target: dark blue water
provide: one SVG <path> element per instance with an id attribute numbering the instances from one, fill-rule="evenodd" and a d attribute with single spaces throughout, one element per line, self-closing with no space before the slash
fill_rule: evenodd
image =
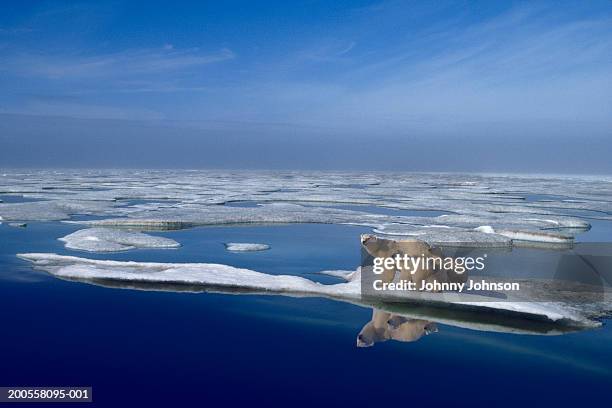
<path id="1" fill-rule="evenodd" d="M 576 236 L 576 242 L 603 242 L 608 243 L 612 242 L 612 221 L 606 221 L 594 219 L 590 219 L 586 221 L 588 221 L 591 226 L 590 230 L 582 233 Z"/>
<path id="2" fill-rule="evenodd" d="M 323 269 L 352 269 L 359 263 L 359 235 L 365 228 L 327 225 L 304 225 L 210 228 L 159 233 L 184 243 L 180 250 L 147 250 L 101 255 L 65 250 L 57 238 L 78 229 L 73 225 L 58 223 L 33 223 L 23 230 L 0 224 L 0 309 L 2 358 L 0 362 L 0 385 L 92 385 L 95 406 L 158 405 L 190 406 L 263 405 L 383 406 L 451 404 L 461 406 L 534 406 L 607 404 L 612 374 L 612 332 L 609 327 L 561 336 L 527 336 L 479 332 L 441 325 L 439 332 L 412 343 L 388 341 L 366 349 L 354 347 L 357 334 L 372 316 L 369 309 L 329 300 L 269 296 L 169 293 L 113 289 L 59 280 L 38 272 L 13 256 L 17 252 L 54 252 L 97 258 L 194 262 L 219 262 L 274 273 L 308 274 Z M 260 242 L 272 245 L 271 251 L 235 254 L 223 250 L 223 242 Z"/>

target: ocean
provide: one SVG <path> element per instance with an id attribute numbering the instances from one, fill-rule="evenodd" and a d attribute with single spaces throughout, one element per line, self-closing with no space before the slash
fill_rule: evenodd
<path id="1" fill-rule="evenodd" d="M 176 249 L 142 249 L 113 253 L 92 253 L 68 249 L 57 239 L 84 227 L 59 221 L 30 221 L 24 229 L 0 223 L 0 345 L 2 352 L 0 367 L 0 386 L 93 386 L 93 406 L 156 405 L 188 405 L 211 406 L 233 404 L 365 406 L 451 404 L 458 406 L 534 406 L 607 404 L 612 375 L 612 330 L 606 318 L 602 327 L 559 335 L 530 335 L 481 331 L 433 321 L 436 329 L 412 341 L 382 341 L 364 349 L 356 346 L 357 335 L 372 318 L 372 308 L 329 299 L 253 294 L 194 293 L 107 287 L 59 279 L 45 272 L 32 269 L 31 264 L 14 256 L 24 252 L 54 253 L 88 258 L 156 262 L 195 262 L 216 263 L 270 273 L 298 275 L 326 284 L 337 283 L 340 279 L 316 273 L 323 270 L 353 270 L 360 262 L 360 234 L 373 231 L 368 226 L 309 223 L 236 226 L 203 226 L 173 231 L 152 231 L 146 233 L 174 239 L 182 245 Z M 612 241 L 612 221 L 591 219 L 592 230 L 578 236 L 581 241 Z M 226 242 L 265 242 L 272 247 L 267 251 L 237 253 L 224 250 Z M 73 217 L 79 219 L 100 219 L 101 215 Z M 431 217 L 443 214 L 432 210 Z"/>
<path id="2" fill-rule="evenodd" d="M 356 335 L 370 319 L 373 310 L 327 299 L 253 295 L 195 294 L 116 289 L 60 280 L 42 272 L 32 271 L 29 264 L 14 257 L 17 252 L 52 252 L 75 255 L 56 239 L 79 228 L 53 221 L 15 228 L 0 224 L 0 318 L 3 323 L 0 385 L 43 386 L 74 385 L 93 386 L 94 405 L 149 404 L 188 402 L 195 404 L 257 403 L 278 404 L 345 404 L 353 406 L 406 403 L 450 403 L 458 405 L 492 404 L 496 406 L 606 403 L 612 372 L 612 331 L 607 324 L 598 329 L 556 336 L 540 336 L 488 333 L 438 324 L 438 331 L 411 343 L 388 341 L 366 348 L 356 348 Z M 182 249 L 148 250 L 103 255 L 76 253 L 90 258 L 171 262 L 216 262 L 276 273 L 293 273 L 330 283 L 333 279 L 312 273 L 324 269 L 350 269 L 359 263 L 359 235 L 365 228 L 333 225 L 289 225 L 285 226 L 205 227 L 161 234 L 181 239 Z M 232 254 L 223 248 L 223 242 L 270 242 L 271 251 Z"/>

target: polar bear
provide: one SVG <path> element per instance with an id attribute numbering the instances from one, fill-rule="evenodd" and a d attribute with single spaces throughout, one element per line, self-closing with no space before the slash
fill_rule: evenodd
<path id="1" fill-rule="evenodd" d="M 364 326 L 357 337 L 357 347 L 369 347 L 378 342 L 383 342 L 389 340 L 393 340 L 405 342 L 412 342 L 418 340 L 423 336 L 438 331 L 435 323 L 429 321 L 417 319 L 411 319 L 398 315 L 394 315 L 374 308 L 371 321 Z"/>
<path id="2" fill-rule="evenodd" d="M 442 253 L 440 249 L 436 248 L 431 248 L 426 242 L 416 239 L 409 239 L 395 240 L 378 237 L 374 235 L 365 234 L 361 236 L 362 248 L 370 255 L 375 258 L 392 258 L 398 255 L 407 255 L 414 258 L 433 259 L 441 259 Z M 404 280 L 414 282 L 417 287 L 421 287 L 422 282 L 434 282 L 432 281 L 444 282 L 448 282 L 448 275 L 446 270 L 438 267 L 442 262 L 432 262 L 428 264 L 421 262 L 417 268 L 413 270 L 401 269 L 399 275 L 399 281 Z M 398 270 L 394 267 L 390 268 L 383 265 L 384 270 L 380 278 L 385 282 L 392 282 L 395 278 Z"/>

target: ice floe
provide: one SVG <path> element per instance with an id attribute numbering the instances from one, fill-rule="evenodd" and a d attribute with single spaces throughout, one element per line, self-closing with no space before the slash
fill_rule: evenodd
<path id="1" fill-rule="evenodd" d="M 0 216 L 9 221 L 70 220 L 76 213 L 96 216 L 97 220 L 79 221 L 89 226 L 113 227 L 117 226 L 139 229 L 178 229 L 201 225 L 300 223 L 324 223 L 361 225 L 389 233 L 393 228 L 400 234 L 421 234 L 421 239 L 433 242 L 460 239 L 475 243 L 482 239 L 487 246 L 516 241 L 525 241 L 554 244 L 571 241 L 576 234 L 590 230 L 590 220 L 612 220 L 612 179 L 602 177 L 489 175 L 387 173 L 315 172 L 147 171 L 101 170 L 57 171 L 30 171 L 8 172 L 0 180 L 0 193 L 20 195 L 26 198 L 46 201 L 15 203 L 0 203 Z M 353 206 L 351 210 L 334 208 L 334 204 L 363 205 L 398 210 L 383 215 Z M 238 201 L 260 203 L 255 207 L 231 207 L 223 204 Z M 434 217 L 418 216 L 420 210 L 441 211 L 447 214 Z M 473 230 L 482 226 L 490 226 L 490 231 Z M 446 232 L 433 227 L 451 227 Z M 492 236 L 485 239 L 482 233 L 488 233 Z"/>
<path id="2" fill-rule="evenodd" d="M 140 248 L 175 248 L 181 245 L 172 239 L 150 235 L 139 232 L 129 231 L 117 229 L 99 228 L 90 228 L 77 231 L 59 239 L 65 243 L 66 248 L 94 252 L 110 252 L 123 251 Z"/>
<path id="3" fill-rule="evenodd" d="M 267 293 L 294 296 L 321 296 L 367 306 L 373 306 L 390 311 L 396 311 L 404 307 L 395 299 L 389 298 L 389 304 L 383 299 L 372 300 L 362 297 L 360 271 L 324 271 L 320 273 L 343 278 L 346 282 L 334 284 L 322 284 L 300 276 L 284 275 L 275 275 L 219 264 L 193 263 L 156 263 L 97 260 L 46 253 L 18 254 L 18 256 L 33 263 L 36 268 L 42 269 L 60 278 L 98 284 L 112 285 L 119 283 L 135 289 L 144 288 L 148 290 L 180 290 L 181 287 L 196 291 L 237 291 Z M 609 313 L 611 305 L 607 303 L 585 306 L 579 303 L 556 302 L 460 301 L 454 301 L 447 294 L 427 293 L 419 292 L 416 299 L 420 305 L 454 311 L 452 313 L 476 314 L 463 320 L 470 322 L 481 319 L 486 315 L 517 317 L 571 327 L 595 327 L 600 324 L 593 319 Z"/>
<path id="4" fill-rule="evenodd" d="M 41 201 L 39 202 L 11 203 L 0 203 L 0 215 L 4 221 L 52 221 L 68 219 L 71 217 L 67 213 L 54 202 L 45 202 Z"/>
<path id="5" fill-rule="evenodd" d="M 503 248 L 512 246 L 512 240 L 504 235 L 485 232 L 478 230 L 467 230 L 455 227 L 439 226 L 427 226 L 415 227 L 410 225 L 400 224 L 392 224 L 388 225 L 383 225 L 374 229 L 374 232 L 390 238 L 397 237 L 413 237 L 426 242 L 432 245 L 437 245 L 488 248 Z"/>
<path id="6" fill-rule="evenodd" d="M 125 281 L 139 281 L 153 283 L 167 283 L 250 289 L 255 290 L 293 294 L 336 294 L 354 298 L 359 296 L 359 281 L 334 285 L 324 285 L 299 276 L 281 275 L 272 275 L 226 265 L 199 263 L 153 263 L 110 261 L 102 261 L 83 258 L 50 254 L 18 254 L 20 258 L 34 262 L 35 266 L 40 267 L 61 278 L 82 279 L 101 279 Z"/>
<path id="7" fill-rule="evenodd" d="M 228 251 L 239 252 L 243 252 L 262 251 L 270 249 L 270 245 L 258 243 L 224 243 L 225 247 Z"/>

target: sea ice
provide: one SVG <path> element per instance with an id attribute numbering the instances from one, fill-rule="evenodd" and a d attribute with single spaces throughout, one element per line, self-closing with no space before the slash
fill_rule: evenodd
<path id="1" fill-rule="evenodd" d="M 553 244 L 572 241 L 573 235 L 590 229 L 589 219 L 612 220 L 612 179 L 602 177 L 432 174 L 391 173 L 307 172 L 151 171 L 95 170 L 63 171 L 35 171 L 6 172 L 0 180 L 0 193 L 16 194 L 45 201 L 8 204 L 0 203 L 0 215 L 7 221 L 69 220 L 75 214 L 95 215 L 97 219 L 82 223 L 89 226 L 117 226 L 140 229 L 176 229 L 204 225 L 296 223 L 325 223 L 359 225 L 389 231 L 392 224 L 402 233 L 419 234 L 426 240 L 457 240 L 452 234 L 462 231 L 461 240 L 468 242 L 487 241 L 490 245 L 516 241 L 526 241 Z M 333 204 L 366 205 L 398 210 L 383 214 L 368 212 L 356 207 L 351 210 L 333 208 Z M 233 201 L 256 202 L 262 204 L 251 209 L 221 205 Z M 449 214 L 436 217 L 415 216 L 419 210 L 445 211 Z M 473 231 L 480 226 L 490 226 L 492 231 Z M 450 227 L 454 230 L 436 231 L 431 227 Z M 495 235 L 486 240 L 480 233 Z"/>
<path id="2" fill-rule="evenodd" d="M 91 228 L 77 231 L 64 237 L 59 239 L 65 243 L 66 248 L 94 252 L 109 252 L 124 251 L 139 248 L 175 248 L 181 245 L 177 242 L 168 238 L 154 236 L 138 232 L 115 229 L 101 228 Z"/>
<path id="3" fill-rule="evenodd" d="M 0 203 L 0 216 L 5 221 L 51 221 L 69 219 L 70 217 L 67 212 L 62 209 L 55 203 L 51 201 L 42 201 L 38 202 L 10 203 Z"/>
<path id="4" fill-rule="evenodd" d="M 135 289 L 141 284 L 146 284 L 146 290 L 155 289 L 156 285 L 162 290 L 173 285 L 181 287 L 199 287 L 203 290 L 252 291 L 293 296 L 320 296 L 362 305 L 373 306 L 391 311 L 400 307 L 396 297 L 390 297 L 387 304 L 384 297 L 372 303 L 366 298 L 362 298 L 360 272 L 359 268 L 353 273 L 333 271 L 324 271 L 320 273 L 344 278 L 347 282 L 325 285 L 299 276 L 281 275 L 273 275 L 226 265 L 198 263 L 154 263 L 99 260 L 45 253 L 30 253 L 17 256 L 33 263 L 36 268 L 45 270 L 60 278 L 92 283 L 105 283 L 122 282 Z M 417 298 L 408 292 L 404 300 L 418 300 L 421 305 L 430 305 L 441 308 L 450 308 L 456 313 L 463 311 L 476 314 L 481 317 L 487 314 L 506 316 L 510 315 L 540 321 L 546 321 L 564 326 L 579 327 L 594 327 L 600 324 L 591 317 L 598 317 L 610 311 L 611 306 L 608 302 L 583 308 L 581 304 L 575 304 L 559 302 L 540 302 L 452 301 L 453 297 L 446 294 L 419 292 Z"/>
<path id="5" fill-rule="evenodd" d="M 258 243 L 225 243 L 224 245 L 228 251 L 241 252 L 261 251 L 270 249 L 270 245 Z"/>

